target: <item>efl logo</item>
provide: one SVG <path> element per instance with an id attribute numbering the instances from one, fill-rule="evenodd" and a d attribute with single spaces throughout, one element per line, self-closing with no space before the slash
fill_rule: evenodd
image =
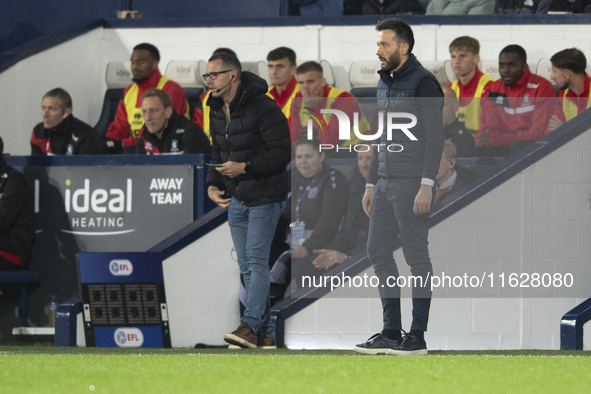
<path id="1" fill-rule="evenodd" d="M 144 339 L 142 331 L 137 328 L 118 328 L 114 334 L 114 340 L 118 347 L 140 347 L 143 345 Z"/>
<path id="2" fill-rule="evenodd" d="M 417 141 L 416 136 L 409 130 L 417 125 L 417 117 L 411 113 L 399 112 L 389 112 L 384 115 L 383 111 L 378 111 L 378 124 L 375 134 L 363 134 L 359 132 L 359 113 L 353 112 L 353 127 L 351 127 L 351 121 L 349 115 L 342 111 L 334 109 L 321 109 L 320 114 L 305 106 L 311 113 L 305 112 L 315 120 L 321 130 L 328 130 L 328 126 L 321 114 L 329 113 L 333 114 L 337 117 L 339 128 L 339 140 L 343 141 L 347 141 L 351 139 L 351 128 L 356 136 L 363 141 L 373 141 L 380 140 L 384 131 L 384 118 L 386 118 L 386 136 L 388 141 L 392 141 L 392 135 L 394 130 L 400 130 L 412 141 Z M 380 151 L 382 146 L 386 148 L 389 152 L 402 152 L 403 146 L 399 144 L 371 144 Z M 351 147 L 341 147 L 330 144 L 321 144 L 320 151 L 333 149 L 350 151 Z M 308 119 L 307 126 L 307 139 L 312 140 L 314 129 L 312 119 Z M 369 151 L 370 147 L 366 144 L 358 144 L 352 147 L 354 151 L 359 152 L 364 152 Z M 400 119 L 409 119 L 408 123 L 398 123 Z"/>
<path id="3" fill-rule="evenodd" d="M 115 276 L 128 276 L 132 274 L 133 270 L 133 264 L 128 260 L 124 259 L 122 260 L 112 260 L 109 264 L 109 268 L 111 273 Z"/>

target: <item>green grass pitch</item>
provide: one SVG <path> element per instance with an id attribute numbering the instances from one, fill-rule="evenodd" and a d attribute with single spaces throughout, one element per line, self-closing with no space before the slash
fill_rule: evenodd
<path id="1" fill-rule="evenodd" d="M 591 390 L 591 359 L 585 351 L 474 351 L 470 352 L 434 351 L 426 357 L 369 356 L 359 355 L 351 351 L 239 350 L 216 349 L 144 349 L 58 348 L 47 346 L 0 346 L 0 393 L 248 393 L 428 393 L 556 393 L 560 392 L 585 393 Z"/>

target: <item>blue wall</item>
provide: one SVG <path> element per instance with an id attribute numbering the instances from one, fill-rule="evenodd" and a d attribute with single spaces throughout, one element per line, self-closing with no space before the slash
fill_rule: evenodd
<path id="1" fill-rule="evenodd" d="M 27 42 L 43 35 L 48 34 L 76 25 L 87 24 L 108 17 L 114 17 L 121 4 L 121 0 L 103 0 L 97 1 L 81 0 L 54 0 L 50 1 L 38 0 L 4 0 L 0 17 L 0 53 L 6 50 Z"/>
<path id="2" fill-rule="evenodd" d="M 76 26 L 80 26 L 108 18 L 116 18 L 116 11 L 126 9 L 129 0 L 101 0 L 97 1 L 85 0 L 3 0 L 2 9 L 0 13 L 0 53 L 30 41 L 38 37 Z M 280 15 L 280 7 L 282 0 L 172 0 L 165 1 L 158 0 L 133 0 L 133 8 L 143 13 L 143 19 L 160 18 L 208 18 L 212 17 L 227 18 L 230 25 L 233 18 L 268 17 L 276 17 Z"/>

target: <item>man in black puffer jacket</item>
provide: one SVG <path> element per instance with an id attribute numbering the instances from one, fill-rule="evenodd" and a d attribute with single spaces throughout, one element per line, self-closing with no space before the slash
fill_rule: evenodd
<path id="1" fill-rule="evenodd" d="M 0 137 L 0 271 L 25 270 L 32 257 L 32 250 L 35 237 L 34 204 L 33 196 L 24 175 L 7 165 L 3 155 L 3 142 Z"/>
<path id="2" fill-rule="evenodd" d="M 212 157 L 207 179 L 209 197 L 221 207 L 228 207 L 228 221 L 247 295 L 247 306 L 238 329 L 224 337 L 227 343 L 244 348 L 267 348 L 275 346 L 275 328 L 270 319 L 269 291 L 270 287 L 269 260 L 270 246 L 279 217 L 284 208 L 289 188 L 289 179 L 286 169 L 291 157 L 291 142 L 287 120 L 280 108 L 266 93 L 268 89 L 266 82 L 254 74 L 241 71 L 241 65 L 236 57 L 225 53 L 213 55 L 209 60 L 204 78 L 212 93 L 206 104 L 210 107 L 210 131 L 212 139 Z"/>

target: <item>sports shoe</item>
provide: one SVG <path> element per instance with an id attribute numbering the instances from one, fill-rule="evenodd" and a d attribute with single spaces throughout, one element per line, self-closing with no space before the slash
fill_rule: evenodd
<path id="1" fill-rule="evenodd" d="M 277 349 L 275 338 L 276 337 L 262 337 L 257 335 L 257 348 L 260 349 Z M 243 347 L 231 344 L 228 347 L 228 349 L 242 349 Z"/>
<path id="2" fill-rule="evenodd" d="M 425 340 L 414 335 L 406 334 L 398 344 L 392 348 L 388 350 L 387 354 L 392 355 L 402 356 L 423 355 L 427 355 L 428 353 Z"/>
<path id="3" fill-rule="evenodd" d="M 260 349 L 277 349 L 275 337 L 264 337 L 257 335 L 257 348 Z"/>
<path id="4" fill-rule="evenodd" d="M 257 339 L 256 334 L 253 332 L 251 327 L 246 323 L 241 323 L 239 327 L 235 331 L 224 336 L 224 340 L 230 344 L 238 346 L 242 348 L 257 348 L 257 343 L 256 345 Z"/>
<path id="5" fill-rule="evenodd" d="M 376 333 L 365 342 L 366 343 L 356 345 L 353 350 L 359 353 L 373 355 L 385 355 L 390 353 L 388 352 L 398 345 L 398 341 L 389 339 L 380 333 Z"/>

